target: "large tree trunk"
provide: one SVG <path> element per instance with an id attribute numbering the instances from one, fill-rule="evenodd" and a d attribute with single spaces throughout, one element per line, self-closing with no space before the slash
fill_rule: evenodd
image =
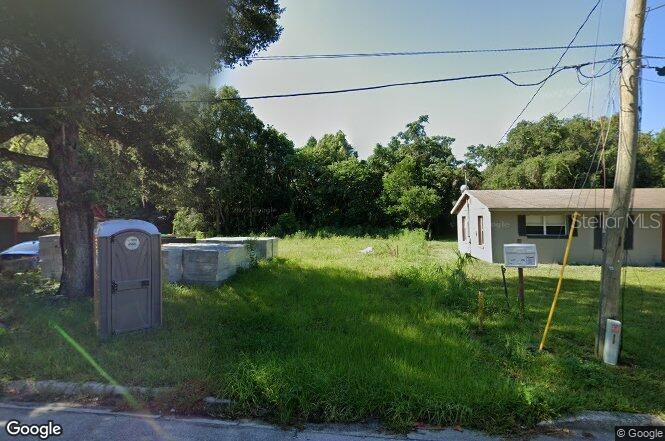
<path id="1" fill-rule="evenodd" d="M 91 196 L 94 172 L 86 160 L 79 141 L 79 125 L 73 121 L 64 124 L 50 136 L 46 140 L 49 147 L 49 161 L 58 184 L 58 206 L 61 232 L 60 237 L 63 268 L 60 287 L 60 293 L 70 298 L 92 296 L 93 267 L 92 248 L 93 220 Z"/>

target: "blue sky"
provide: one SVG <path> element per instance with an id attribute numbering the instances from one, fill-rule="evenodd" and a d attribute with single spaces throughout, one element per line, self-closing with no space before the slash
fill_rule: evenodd
<path id="1" fill-rule="evenodd" d="M 281 5 L 286 8 L 281 20 L 284 30 L 281 39 L 260 55 L 281 55 L 323 53 L 433 50 L 565 45 L 593 5 L 595 0 L 559 0 L 555 2 L 524 0 L 499 1 L 493 0 L 448 1 L 440 0 L 281 0 Z M 430 116 L 428 133 L 456 137 L 453 150 L 460 158 L 469 144 L 495 144 L 533 93 L 534 88 L 517 88 L 500 79 L 483 79 L 453 83 L 416 86 L 351 94 L 256 101 L 250 103 L 263 121 L 286 133 L 299 147 L 311 136 L 343 130 L 362 158 L 368 156 L 376 143 L 385 143 L 408 123 L 424 113 Z M 244 96 L 262 94 L 354 87 L 391 82 L 420 80 L 552 66 L 560 56 L 560 50 L 532 53 L 488 54 L 289 61 L 260 61 L 222 73 L 215 80 L 215 85 L 231 84 Z M 576 44 L 594 44 L 597 33 L 599 43 L 620 42 L 622 32 L 625 2 L 621 0 L 603 0 L 602 4 L 577 38 Z M 534 120 L 549 112 L 557 112 L 581 89 L 573 70 L 550 79 L 522 118 Z M 655 130 L 665 127 L 665 84 L 643 82 L 642 130 Z M 595 81 L 591 102 L 589 86 L 562 112 L 561 116 L 580 114 L 597 116 L 605 113 L 610 77 L 603 77 Z M 644 54 L 665 56 L 665 7 L 647 16 Z M 594 49 L 570 50 L 563 65 L 594 60 Z M 517 78 L 524 81 L 539 80 L 544 73 L 528 73 Z M 596 59 L 608 58 L 611 48 L 597 50 Z M 644 78 L 658 79 L 653 69 L 646 69 Z M 665 60 L 653 60 L 652 65 L 664 65 Z M 652 0 L 649 5 L 660 5 L 662 1 Z"/>

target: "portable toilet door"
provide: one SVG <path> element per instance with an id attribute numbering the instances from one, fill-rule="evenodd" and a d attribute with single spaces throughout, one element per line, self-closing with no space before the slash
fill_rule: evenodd
<path id="1" fill-rule="evenodd" d="M 122 232 L 111 238 L 111 318 L 113 331 L 118 333 L 144 329 L 151 327 L 151 251 L 149 235 L 144 232 L 135 230 Z"/>
<path id="2" fill-rule="evenodd" d="M 160 236 L 155 226 L 146 222 L 135 220 L 105 222 L 98 225 L 96 237 L 95 299 L 98 328 L 103 339 L 110 335 L 155 327 L 161 325 L 161 293 Z"/>

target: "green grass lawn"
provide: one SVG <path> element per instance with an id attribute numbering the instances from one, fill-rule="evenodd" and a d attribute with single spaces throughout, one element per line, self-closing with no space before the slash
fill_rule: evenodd
<path id="1" fill-rule="evenodd" d="M 101 381 L 100 376 L 48 323 L 57 323 L 88 351 L 111 376 L 124 385 L 177 386 L 190 393 L 231 398 L 237 402 L 233 416 L 258 416 L 283 423 L 310 421 L 350 422 L 379 417 L 389 428 L 403 430 L 416 423 L 473 427 L 501 433 L 528 427 L 545 418 L 584 409 L 661 413 L 665 410 L 665 269 L 628 268 L 625 290 L 623 366 L 608 367 L 592 357 L 598 292 L 599 267 L 569 267 L 545 354 L 534 351 L 541 335 L 559 271 L 555 264 L 526 271 L 526 318 L 520 320 L 515 303 L 516 271 L 507 271 L 512 311 L 506 311 L 499 266 L 474 261 L 466 268 L 471 284 L 444 267 L 455 261 L 455 242 L 426 242 L 415 232 L 384 238 L 290 238 L 280 242 L 280 258 L 240 274 L 221 288 L 167 286 L 164 293 L 164 328 L 152 332 L 123 335 L 103 344 L 96 339 L 90 300 L 55 300 L 51 289 L 36 290 L 33 275 L 2 281 L 0 288 L 0 320 L 10 326 L 0 337 L 0 379 L 22 378 Z M 477 286 L 485 291 L 487 307 L 484 328 L 479 327 L 476 296 Z M 372 255 L 358 253 L 367 246 L 375 247 Z"/>

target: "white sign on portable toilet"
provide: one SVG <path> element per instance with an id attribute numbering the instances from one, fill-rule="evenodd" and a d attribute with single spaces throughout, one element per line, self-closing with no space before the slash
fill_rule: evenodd
<path id="1" fill-rule="evenodd" d="M 606 364 L 615 365 L 617 364 L 620 350 L 621 334 L 621 322 L 613 319 L 607 319 L 604 350 L 603 355 L 603 360 Z"/>

